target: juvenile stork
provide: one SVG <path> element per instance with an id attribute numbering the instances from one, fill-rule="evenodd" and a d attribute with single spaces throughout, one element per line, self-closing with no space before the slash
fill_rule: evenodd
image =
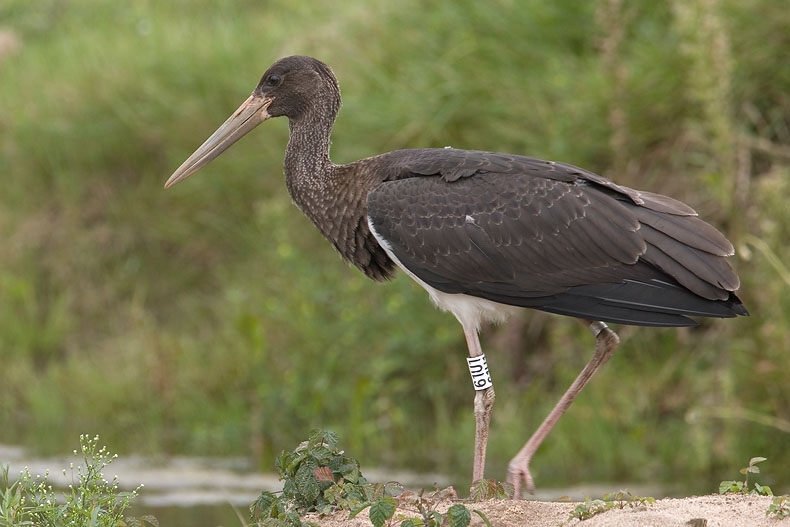
<path id="1" fill-rule="evenodd" d="M 520 497 L 522 486 L 534 490 L 529 465 L 535 451 L 584 386 L 613 353 L 620 340 L 605 322 L 645 326 L 694 326 L 693 317 L 732 317 L 749 314 L 736 295 L 740 280 L 726 260 L 734 253 L 732 244 L 712 226 L 698 218 L 694 209 L 669 197 L 622 186 L 593 173 L 571 165 L 510 154 L 456 149 L 401 149 L 344 165 L 333 164 L 329 156 L 330 134 L 341 104 L 338 82 L 330 68 L 317 59 L 295 55 L 276 61 L 264 74 L 249 98 L 178 168 L 165 184 L 166 189 L 195 173 L 255 127 L 270 118 L 284 116 L 289 119 L 290 135 L 284 162 L 286 186 L 294 202 L 342 256 L 375 281 L 389 280 L 398 266 L 427 291 L 436 306 L 453 313 L 463 327 L 475 389 L 474 408 L 476 427 L 472 480 L 483 479 L 488 428 L 495 396 L 477 334 L 484 322 L 501 320 L 518 308 L 530 308 L 581 319 L 597 339 L 592 358 L 509 466 L 508 477 Z"/>

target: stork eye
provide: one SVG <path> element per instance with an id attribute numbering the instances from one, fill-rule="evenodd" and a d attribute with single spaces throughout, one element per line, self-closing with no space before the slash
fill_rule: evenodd
<path id="1" fill-rule="evenodd" d="M 276 74 L 272 74 L 267 77 L 265 81 L 266 85 L 271 87 L 275 87 L 280 85 L 282 81 L 282 77 Z"/>

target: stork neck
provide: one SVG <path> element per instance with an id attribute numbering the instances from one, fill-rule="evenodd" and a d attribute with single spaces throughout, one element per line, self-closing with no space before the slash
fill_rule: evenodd
<path id="1" fill-rule="evenodd" d="M 329 157 L 330 137 L 334 119 L 328 119 L 324 116 L 314 116 L 306 115 L 300 118 L 289 121 L 290 135 L 286 151 L 284 164 L 286 177 L 290 183 L 296 183 L 301 180 L 320 180 L 327 174 L 332 164 Z"/>

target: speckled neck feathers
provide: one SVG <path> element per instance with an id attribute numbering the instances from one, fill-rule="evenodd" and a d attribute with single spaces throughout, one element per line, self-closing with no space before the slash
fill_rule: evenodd
<path id="1" fill-rule="evenodd" d="M 355 265 L 369 277 L 376 280 L 386 280 L 392 276 L 395 266 L 370 232 L 367 224 L 365 199 L 376 181 L 369 179 L 369 184 L 365 184 L 366 179 L 344 166 L 335 165 L 329 158 L 330 138 L 333 125 L 340 107 L 340 93 L 332 72 L 326 71 L 321 93 L 310 102 L 298 116 L 289 119 L 290 135 L 285 157 L 284 166 L 287 188 L 294 202 L 332 244 L 342 257 Z"/>

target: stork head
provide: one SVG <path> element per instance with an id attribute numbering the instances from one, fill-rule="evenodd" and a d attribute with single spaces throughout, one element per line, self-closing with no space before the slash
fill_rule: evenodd
<path id="1" fill-rule="evenodd" d="M 213 160 L 250 131 L 269 118 L 283 116 L 287 117 L 292 121 L 297 121 L 319 105 L 323 105 L 319 110 L 330 113 L 334 117 L 339 109 L 340 103 L 338 83 L 330 68 L 319 60 L 304 56 L 291 56 L 279 60 L 269 67 L 250 96 L 170 177 L 165 184 L 165 189 L 170 187 L 192 175 Z"/>

